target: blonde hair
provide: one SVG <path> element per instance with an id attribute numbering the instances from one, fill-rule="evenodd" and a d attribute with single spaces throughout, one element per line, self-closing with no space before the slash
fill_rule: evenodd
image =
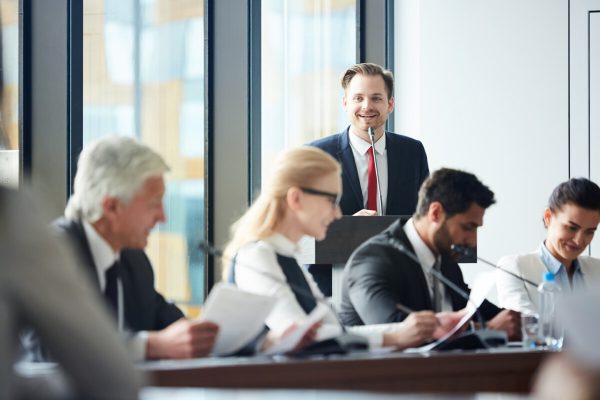
<path id="1" fill-rule="evenodd" d="M 273 234 L 278 223 L 284 216 L 286 204 L 285 200 L 289 189 L 293 187 L 311 187 L 315 180 L 332 173 L 341 174 L 341 168 L 338 162 L 331 156 L 318 148 L 310 147 L 302 147 L 285 151 L 278 156 L 275 162 L 273 170 L 268 180 L 263 186 L 261 193 L 243 216 L 231 226 L 231 239 L 225 248 L 223 260 L 223 279 L 227 278 L 231 261 L 239 249 L 248 243 L 266 238 Z"/>

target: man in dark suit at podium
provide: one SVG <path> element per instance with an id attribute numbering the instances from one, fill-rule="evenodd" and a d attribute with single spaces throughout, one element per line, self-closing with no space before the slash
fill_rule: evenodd
<path id="1" fill-rule="evenodd" d="M 343 75 L 341 85 L 345 92 L 342 103 L 351 124 L 342 132 L 311 142 L 310 145 L 320 148 L 339 160 L 342 166 L 343 193 L 340 204 L 343 215 L 369 216 L 374 215 L 410 215 L 415 211 L 419 187 L 429 173 L 427 158 L 423 145 L 420 141 L 384 130 L 385 124 L 394 107 L 393 88 L 393 74 L 376 64 L 364 63 L 352 66 Z M 331 266 L 315 265 L 308 267 L 324 294 L 331 295 Z M 375 159 L 380 183 L 382 206 L 379 210 Z M 369 128 L 373 128 L 375 145 L 373 151 L 369 134 Z"/>
<path id="2" fill-rule="evenodd" d="M 465 292 L 469 291 L 451 248 L 453 244 L 472 247 L 477 245 L 477 229 L 482 226 L 485 210 L 495 202 L 494 193 L 472 174 L 452 169 L 441 169 L 434 172 L 423 184 L 419 193 L 419 200 L 415 214 L 404 225 L 400 219 L 383 232 L 375 236 L 356 249 L 345 266 L 343 277 L 341 317 L 345 325 L 362 325 L 397 322 L 404 320 L 407 310 L 459 311 L 465 307 L 467 301 L 458 293 L 447 287 L 430 273 L 429 269 L 435 269 Z M 501 309 L 485 300 L 480 309 L 489 328 L 507 331 L 509 338 L 517 338 L 520 334 L 520 314 L 514 311 Z M 413 260 L 406 252 L 413 254 L 420 262 Z"/>

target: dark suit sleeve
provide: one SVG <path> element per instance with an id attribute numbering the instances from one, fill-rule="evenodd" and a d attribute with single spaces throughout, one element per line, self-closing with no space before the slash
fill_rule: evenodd
<path id="1" fill-rule="evenodd" d="M 420 155 L 419 160 L 420 166 L 419 170 L 421 175 L 420 176 L 420 184 L 422 184 L 425 179 L 429 176 L 429 171 L 427 155 L 423 145 L 420 141 L 419 143 L 420 151 Z"/>
<path id="2" fill-rule="evenodd" d="M 125 306 L 126 320 L 129 326 L 133 331 L 152 330 L 159 330 L 163 329 L 184 316 L 180 309 L 165 299 L 155 288 L 154 274 L 150 261 L 144 252 L 139 250 L 124 250 L 121 255 L 121 261 L 125 268 L 122 277 L 125 294 Z"/>
<path id="3" fill-rule="evenodd" d="M 349 261 L 346 268 L 348 291 L 348 295 L 355 310 L 365 325 L 394 322 L 399 322 L 405 319 L 407 315 L 396 308 L 396 303 L 403 303 L 400 296 L 398 276 L 390 249 L 377 244 L 368 244 L 356 252 Z"/>
<path id="4" fill-rule="evenodd" d="M 178 307 L 171 303 L 166 301 L 162 295 L 155 291 L 154 301 L 155 305 L 156 324 L 157 330 L 163 329 L 170 325 L 179 319 L 184 317 L 183 313 Z"/>
<path id="5" fill-rule="evenodd" d="M 153 310 L 152 313 L 154 315 L 155 323 L 154 330 L 160 330 L 165 328 L 184 316 L 183 312 L 176 306 L 172 303 L 165 300 L 165 299 L 161 294 L 157 292 L 154 286 L 155 285 L 154 274 L 151 266 L 148 270 L 151 275 L 151 283 L 148 287 L 149 291 L 149 300 L 148 305 Z M 142 253 L 148 265 L 151 265 L 145 253 Z"/>
<path id="6" fill-rule="evenodd" d="M 503 310 L 487 300 L 484 300 L 484 301 L 480 307 L 480 310 L 484 319 L 488 321 L 495 317 L 497 314 Z"/>

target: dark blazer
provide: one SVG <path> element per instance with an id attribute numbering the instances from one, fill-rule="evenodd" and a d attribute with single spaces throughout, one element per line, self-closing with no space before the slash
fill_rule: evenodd
<path id="1" fill-rule="evenodd" d="M 419 187 L 429 174 L 427 158 L 422 142 L 411 138 L 385 131 L 388 166 L 388 186 L 386 215 L 412 215 L 416 208 Z M 343 192 L 340 205 L 343 215 L 351 215 L 364 208 L 365 200 L 363 198 L 355 162 L 349 139 L 349 126 L 344 131 L 309 143 L 310 146 L 318 147 L 338 159 L 342 166 Z"/>
<path id="2" fill-rule="evenodd" d="M 122 267 L 120 277 L 123 289 L 124 305 L 124 312 L 126 327 L 133 332 L 161 330 L 183 317 L 183 313 L 174 305 L 166 301 L 154 288 L 154 276 L 151 264 L 143 250 L 122 250 L 120 257 L 120 262 Z M 100 288 L 96 269 L 88 242 L 81 222 L 60 218 L 53 223 L 53 227 L 69 238 L 79 256 L 80 265 L 93 282 L 95 282 L 100 293 Z"/>
<path id="3" fill-rule="evenodd" d="M 403 320 L 408 315 L 397 308 L 395 304 L 400 303 L 416 311 L 432 309 L 432 303 L 424 273 L 420 265 L 390 244 L 390 238 L 395 237 L 409 249 L 414 251 L 403 229 L 400 219 L 383 232 L 373 237 L 356 249 L 346 264 L 343 274 L 341 311 L 340 316 L 346 326 L 398 322 Z M 460 268 L 457 263 L 446 257 L 442 257 L 441 271 L 444 276 L 468 293 L 470 288 L 465 284 Z M 466 306 L 466 300 L 455 292 L 444 286 L 446 293 L 450 298 L 454 310 L 460 310 Z M 480 309 L 485 320 L 491 319 L 502 310 L 485 300 Z"/>

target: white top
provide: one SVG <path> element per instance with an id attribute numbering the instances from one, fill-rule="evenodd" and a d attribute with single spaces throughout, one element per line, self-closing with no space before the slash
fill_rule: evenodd
<path id="1" fill-rule="evenodd" d="M 501 271 L 496 271 L 496 281 L 499 301 L 501 307 L 515 310 L 525 314 L 538 314 L 539 302 L 537 288 Z M 498 263 L 498 267 L 512 272 L 535 283 L 541 283 L 543 274 L 548 271 L 555 272 L 542 261 L 541 248 L 529 254 L 504 256 Z M 571 292 L 571 290 L 580 291 L 584 289 L 600 290 L 600 260 L 586 256 L 581 256 L 577 258 L 583 280 L 583 284 L 574 285 L 573 289 L 568 285 L 561 285 L 563 291 Z"/>
<path id="2" fill-rule="evenodd" d="M 367 153 L 371 146 L 369 142 L 365 141 L 356 135 L 349 132 L 349 139 L 355 162 L 362 192 L 364 209 L 367 205 L 368 195 L 368 171 L 369 157 Z M 388 180 L 388 166 L 386 144 L 386 135 L 384 134 L 380 139 L 375 142 L 375 148 L 377 165 L 382 198 L 383 212 L 380 214 L 385 215 L 385 211 L 387 206 Z"/>
<path id="3" fill-rule="evenodd" d="M 281 333 L 293 323 L 303 320 L 308 316 L 297 301 L 293 292 L 287 283 L 286 278 L 277 261 L 277 253 L 283 256 L 296 257 L 297 245 L 281 234 L 276 234 L 265 239 L 245 245 L 238 251 L 236 259 L 235 282 L 240 289 L 253 293 L 273 296 L 278 299 L 273 311 L 266 319 L 265 324 L 276 333 Z M 393 323 L 375 325 L 348 327 L 349 332 L 365 336 L 368 340 L 371 347 L 381 347 L 383 342 L 383 333 L 395 330 L 403 323 Z M 336 336 L 340 334 L 342 330 L 332 310 L 324 319 L 323 323 L 317 334 L 318 340 Z M 320 302 L 327 301 L 308 272 L 302 268 L 303 273 L 314 296 Z"/>
<path id="4" fill-rule="evenodd" d="M 435 280 L 433 276 L 428 271 L 433 267 L 434 263 L 441 263 L 441 256 L 435 256 L 419 235 L 415 227 L 413 218 L 410 218 L 403 227 L 403 229 L 409 241 L 412 246 L 419 261 L 429 289 L 429 294 L 433 301 L 434 284 Z M 453 311 L 451 300 L 444 288 L 444 284 L 440 281 L 441 311 Z"/>
<path id="5" fill-rule="evenodd" d="M 83 220 L 83 225 L 85 233 L 96 269 L 102 293 L 105 290 L 106 284 L 105 272 L 119 259 L 119 254 L 113 251 L 110 245 L 100 236 L 89 222 Z"/>
<path id="6" fill-rule="evenodd" d="M 101 291 L 104 292 L 106 285 L 106 280 L 105 273 L 114 263 L 119 257 L 119 253 L 114 252 L 108 242 L 102 238 L 91 224 L 83 220 L 84 231 L 87 239 L 98 276 Z M 148 334 L 146 331 L 141 331 L 128 338 L 126 345 L 132 358 L 136 361 L 140 361 L 146 359 L 146 349 Z M 118 280 L 118 308 L 117 313 L 119 330 L 124 331 L 124 311 L 123 290 L 121 282 Z"/>

